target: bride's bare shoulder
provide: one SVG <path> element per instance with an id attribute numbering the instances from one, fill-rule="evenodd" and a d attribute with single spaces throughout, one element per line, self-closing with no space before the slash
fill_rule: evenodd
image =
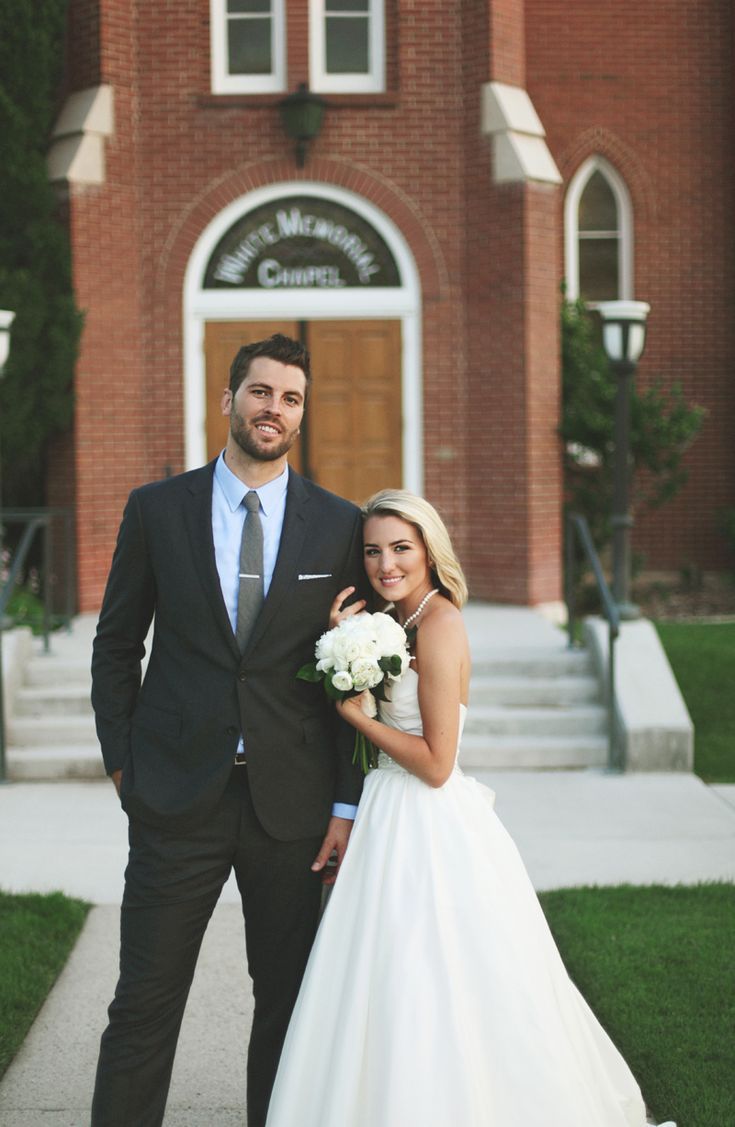
<path id="1" fill-rule="evenodd" d="M 417 643 L 427 643 L 432 647 L 440 642 L 445 647 L 448 643 L 464 647 L 467 643 L 467 636 L 463 618 L 460 610 L 446 598 L 441 596 L 433 599 L 425 614 L 417 635 Z"/>

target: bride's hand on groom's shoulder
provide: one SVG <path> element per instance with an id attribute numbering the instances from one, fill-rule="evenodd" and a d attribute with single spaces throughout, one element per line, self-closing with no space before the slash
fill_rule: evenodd
<path id="1" fill-rule="evenodd" d="M 353 585 L 344 589 L 337 594 L 330 609 L 329 622 L 329 628 L 333 629 L 341 622 L 363 611 L 366 605 L 366 599 L 360 599 L 346 607 L 342 607 L 347 598 L 354 593 L 356 589 Z"/>

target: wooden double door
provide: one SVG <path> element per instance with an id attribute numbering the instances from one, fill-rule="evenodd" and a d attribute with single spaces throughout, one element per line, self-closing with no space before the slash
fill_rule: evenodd
<path id="1" fill-rule="evenodd" d="M 395 320 L 315 321 L 207 322 L 205 329 L 207 404 L 206 426 L 208 457 L 213 458 L 225 444 L 229 420 L 221 414 L 221 396 L 228 382 L 230 364 L 239 347 L 279 332 L 303 341 L 310 352 L 313 382 L 300 438 L 289 456 L 290 465 L 324 487 L 359 504 L 377 489 L 402 486 L 401 323 Z"/>

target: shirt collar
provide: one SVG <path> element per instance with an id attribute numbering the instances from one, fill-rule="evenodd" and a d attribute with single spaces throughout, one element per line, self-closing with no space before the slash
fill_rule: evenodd
<path id="1" fill-rule="evenodd" d="M 228 505 L 233 513 L 239 507 L 250 488 L 230 470 L 226 463 L 223 449 L 216 463 L 214 473 L 215 478 L 223 492 Z M 260 505 L 266 517 L 274 510 L 285 494 L 288 483 L 288 464 L 281 474 L 264 485 L 257 488 Z"/>

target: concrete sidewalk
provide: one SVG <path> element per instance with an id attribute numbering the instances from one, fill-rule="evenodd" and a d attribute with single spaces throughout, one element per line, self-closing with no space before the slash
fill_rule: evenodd
<path id="1" fill-rule="evenodd" d="M 126 855 L 126 825 L 110 783 L 17 784 L 0 788 L 0 884 L 13 891 L 60 889 L 95 903 L 76 949 L 0 1086 L 0 1121 L 4 1127 L 85 1127 L 99 1039 L 116 980 L 120 896 Z M 735 879 L 735 788 L 710 788 L 690 774 L 613 776 L 595 772 L 505 772 L 483 777 L 497 791 L 497 811 L 519 845 L 536 888 L 543 889 L 581 884 L 668 883 Z M 229 881 L 205 939 L 181 1035 L 165 1127 L 243 1127 L 246 1045 L 252 1005 L 246 970 L 242 921 L 236 887 Z"/>
<path id="2" fill-rule="evenodd" d="M 86 1127 L 99 1039 L 117 976 L 119 910 L 127 852 L 126 821 L 109 780 L 96 782 L 18 783 L 0 787 L 0 888 L 11 891 L 63 891 L 95 904 L 72 957 L 38 1017 L 22 1049 L 0 1084 L 0 1123 L 5 1127 Z M 518 845 L 537 890 L 574 885 L 735 880 L 735 787 L 707 787 L 696 777 L 685 773 L 615 776 L 588 769 L 576 772 L 484 771 L 476 774 L 497 792 L 496 810 Z M 242 920 L 235 880 L 228 881 L 205 938 L 179 1044 L 165 1127 L 244 1127 L 245 1058 L 252 1002 L 247 975 Z M 522 608 L 470 608 L 465 611 L 474 654 L 495 648 L 542 651 L 563 648 L 563 635 L 540 616 Z"/>

